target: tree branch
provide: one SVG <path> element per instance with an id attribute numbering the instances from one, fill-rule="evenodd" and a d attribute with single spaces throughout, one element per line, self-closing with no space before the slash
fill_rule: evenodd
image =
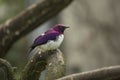
<path id="1" fill-rule="evenodd" d="M 1 74 L 3 74 L 2 78 L 3 77 L 8 78 L 4 80 L 15 80 L 13 70 L 13 68 L 9 62 L 5 60 L 0 58 L 0 66 L 1 70 L 4 70 L 1 72 L 5 72 Z"/>
<path id="2" fill-rule="evenodd" d="M 55 77 L 51 79 L 48 80 L 54 80 L 55 78 L 59 78 L 59 77 L 64 75 L 65 73 L 64 74 L 65 66 L 63 66 L 64 64 L 63 57 L 59 54 L 63 54 L 59 51 L 61 50 L 51 50 L 53 51 L 42 52 L 38 52 L 37 55 L 36 53 L 34 57 L 29 60 L 23 71 L 21 75 L 21 79 L 19 80 L 39 80 L 40 74 L 45 68 L 46 70 L 46 64 L 47 66 L 47 71 L 49 69 L 55 69 L 55 67 L 57 72 L 56 72 L 52 71 L 52 72 L 48 72 L 46 73 L 51 74 L 53 72 L 55 73 L 57 74 L 57 76 L 53 75 L 51 75 Z M 51 68 L 50 64 L 54 65 L 55 66 L 51 66 L 53 67 Z M 58 63 L 57 64 L 56 66 L 56 61 L 57 62 L 60 62 Z M 61 61 L 62 59 L 62 63 L 61 65 Z M 62 69 L 59 69 L 60 68 Z"/>
<path id="3" fill-rule="evenodd" d="M 62 52 L 59 50 L 56 51 L 58 52 L 54 52 L 56 53 L 50 56 L 49 57 L 47 61 L 46 71 L 46 75 L 45 80 L 54 80 L 61 77 L 65 76 L 65 64 Z"/>
<path id="4" fill-rule="evenodd" d="M 29 60 L 27 64 L 23 70 L 23 72 L 22 72 L 20 80 L 39 80 L 40 73 L 41 73 L 45 68 L 47 72 L 46 73 L 46 80 L 56 80 L 54 79 L 61 80 L 120 80 L 120 66 L 105 67 L 105 68 L 98 69 L 91 71 L 84 72 L 70 75 L 66 76 L 62 78 L 59 78 L 60 77 L 64 76 L 65 74 L 65 65 L 64 60 L 62 54 L 60 50 L 51 50 L 53 51 L 44 52 L 40 52 L 36 54 L 35 55 L 34 57 Z M 14 77 L 13 73 L 13 69 L 12 67 L 6 60 L 0 59 L 0 72 L 2 67 L 3 68 L 5 72 L 5 76 L 6 76 L 8 80 L 15 80 Z M 59 79 L 57 79 L 58 77 Z"/>
<path id="5" fill-rule="evenodd" d="M 56 79 L 59 80 L 120 80 L 120 66 L 113 66 L 111 67 L 107 67 L 95 70 L 86 72 L 79 73 L 66 76 L 62 78 Z"/>
<path id="6" fill-rule="evenodd" d="M 0 25 L 0 57 L 4 57 L 5 56 L 7 52 L 10 48 L 14 42 L 23 36 L 30 32 L 34 29 L 36 28 L 43 23 L 57 14 L 64 8 L 74 0 L 44 0 L 39 3 L 35 4 L 34 4 L 26 9 L 26 10 L 21 13 L 12 19 L 9 20 L 4 23 L 5 24 Z"/>

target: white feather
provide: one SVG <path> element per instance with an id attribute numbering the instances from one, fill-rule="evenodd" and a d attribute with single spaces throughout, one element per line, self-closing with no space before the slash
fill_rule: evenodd
<path id="1" fill-rule="evenodd" d="M 52 40 L 49 41 L 45 44 L 38 46 L 42 51 L 53 50 L 59 48 L 59 47 L 63 41 L 64 37 L 64 35 L 62 34 L 58 36 L 57 40 L 54 41 Z"/>

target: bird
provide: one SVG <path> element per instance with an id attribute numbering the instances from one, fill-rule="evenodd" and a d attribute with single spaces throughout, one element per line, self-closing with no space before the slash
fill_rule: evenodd
<path id="1" fill-rule="evenodd" d="M 36 38 L 30 48 L 29 53 L 34 49 L 37 47 L 40 48 L 41 52 L 49 51 L 50 50 L 54 50 L 59 48 L 64 39 L 64 32 L 68 27 L 69 29 L 69 27 L 62 24 L 57 24 L 51 28 Z"/>

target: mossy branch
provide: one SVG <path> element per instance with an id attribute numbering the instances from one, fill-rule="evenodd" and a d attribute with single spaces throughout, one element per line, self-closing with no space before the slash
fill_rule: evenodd
<path id="1" fill-rule="evenodd" d="M 66 69 L 65 71 L 66 68 L 66 65 L 63 54 L 59 49 L 57 50 L 56 50 L 55 54 L 52 55 L 48 57 L 46 69 L 46 73 L 45 80 L 54 80 L 61 77 L 65 76 L 66 71 L 65 73 Z"/>
<path id="2" fill-rule="evenodd" d="M 65 74 L 65 63 L 63 57 L 63 56 L 60 50 L 51 50 L 53 51 L 43 52 L 39 52 L 39 53 L 34 55 L 28 62 L 23 70 L 23 72 L 21 74 L 20 80 L 39 80 L 40 74 L 42 71 L 46 69 L 46 78 L 44 79 L 49 80 L 56 80 L 54 79 L 61 80 L 120 80 L 120 65 L 116 66 L 107 67 L 103 68 L 90 71 L 74 74 L 63 77 L 62 76 L 66 75 Z M 1 69 L 2 67 L 5 72 L 5 76 L 6 76 L 8 80 L 15 80 L 14 77 L 13 67 L 9 64 L 6 60 L 0 59 L 0 67 Z M 61 76 L 63 78 L 60 78 Z"/>
<path id="3" fill-rule="evenodd" d="M 9 62 L 5 60 L 0 58 L 0 73 L 2 74 L 1 78 L 2 77 L 6 80 L 15 80 L 14 73 L 14 69 Z M 1 71 L 2 71 L 2 72 L 1 73 Z"/>
<path id="4" fill-rule="evenodd" d="M 58 48 L 57 50 L 53 50 L 45 52 L 40 52 L 40 51 L 35 54 L 29 61 L 28 59 L 28 63 L 25 66 L 22 72 L 21 73 L 20 78 L 18 80 L 39 80 L 40 75 L 42 71 L 46 69 L 47 73 L 46 71 L 46 80 L 53 80 L 61 77 L 65 75 L 65 64 L 62 53 Z M 15 75 L 14 69 L 9 62 L 3 59 L 0 59 L 0 73 L 2 70 L 2 73 L 1 73 L 3 76 L 2 80 L 16 80 L 14 77 Z"/>
<path id="5" fill-rule="evenodd" d="M 60 50 L 51 50 L 53 51 L 42 52 L 38 52 L 38 53 L 33 56 L 35 57 L 33 57 L 29 60 L 27 64 L 23 70 L 22 74 L 21 75 L 21 79 L 19 80 L 39 80 L 40 74 L 42 71 L 46 69 L 47 71 L 46 75 L 47 79 L 45 80 L 53 80 L 59 78 L 60 78 L 60 77 L 65 75 L 65 62 L 64 62 L 62 54 Z"/>

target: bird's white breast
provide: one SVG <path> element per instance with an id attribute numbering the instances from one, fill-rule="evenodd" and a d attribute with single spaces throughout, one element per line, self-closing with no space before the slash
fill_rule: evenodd
<path id="1" fill-rule="evenodd" d="M 64 37 L 64 35 L 62 34 L 60 35 L 59 35 L 55 41 L 51 40 L 46 43 L 46 44 L 38 46 L 42 49 L 41 50 L 45 51 L 48 50 L 53 50 L 59 48 L 59 47 L 63 41 Z"/>

